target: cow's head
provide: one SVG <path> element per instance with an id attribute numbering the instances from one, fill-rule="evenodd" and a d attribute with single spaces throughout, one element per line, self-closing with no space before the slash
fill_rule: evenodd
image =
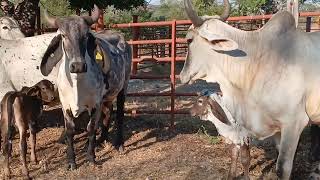
<path id="1" fill-rule="evenodd" d="M 238 44 L 234 41 L 228 37 L 228 32 L 226 32 L 225 25 L 223 26 L 225 20 L 229 17 L 230 11 L 230 5 L 228 0 L 224 0 L 225 8 L 223 14 L 220 16 L 209 16 L 199 17 L 192 7 L 190 0 L 184 0 L 185 9 L 188 16 L 193 24 L 189 29 L 186 37 L 189 43 L 189 47 L 187 56 L 186 61 L 180 75 L 182 83 L 191 83 L 197 79 L 202 78 L 206 76 L 206 71 L 209 71 L 208 60 L 211 59 L 213 60 L 219 58 L 224 55 L 226 51 L 230 51 L 234 50 L 238 48 Z"/>
<path id="2" fill-rule="evenodd" d="M 21 32 L 19 24 L 16 20 L 11 17 L 1 17 L 0 20 L 0 39 L 8 39 L 8 40 L 24 38 L 25 37 L 23 33 Z"/>
<path id="3" fill-rule="evenodd" d="M 210 105 L 209 102 L 209 98 L 211 97 L 207 96 L 199 96 L 195 102 L 194 101 L 193 105 L 190 110 L 190 114 L 193 116 L 199 116 L 202 120 L 202 118 L 206 117 L 209 112 Z"/>
<path id="4" fill-rule="evenodd" d="M 48 47 L 46 52 L 43 57 L 40 68 L 42 74 L 46 76 L 50 73 L 55 65 L 62 59 L 64 59 L 67 73 L 87 73 L 87 63 L 85 57 L 87 52 L 92 57 L 94 49 L 95 41 L 95 37 L 91 34 L 90 27 L 93 23 L 97 22 L 100 12 L 99 8 L 95 4 L 94 11 L 91 16 L 74 16 L 63 18 L 58 18 L 50 17 L 45 11 L 45 17 L 47 21 L 51 26 L 58 27 L 58 35 L 53 39 Z"/>
<path id="5" fill-rule="evenodd" d="M 49 80 L 43 79 L 45 80 L 42 80 L 33 86 L 29 88 L 30 87 L 23 87 L 21 90 L 21 92 L 29 96 L 33 96 L 36 97 L 46 103 L 49 103 L 54 100 L 54 86 Z"/>

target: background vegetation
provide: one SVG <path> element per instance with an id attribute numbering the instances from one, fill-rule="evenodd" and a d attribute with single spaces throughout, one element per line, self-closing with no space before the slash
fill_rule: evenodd
<path id="1" fill-rule="evenodd" d="M 115 0 L 71 0 L 40 0 L 39 7 L 48 9 L 49 13 L 56 16 L 68 16 L 75 13 L 77 9 L 81 14 L 87 14 L 88 10 L 92 7 L 94 3 L 105 10 L 104 16 L 106 24 L 122 23 L 132 22 L 132 15 L 139 15 L 139 21 L 156 21 L 160 20 L 183 19 L 187 18 L 183 8 L 183 0 L 161 0 L 160 5 L 150 5 L 148 0 L 148 2 L 144 0 L 121 0 L 123 1 Z M 232 16 L 243 15 L 253 15 L 274 13 L 286 7 L 286 0 L 231 0 L 232 6 Z M 193 3 L 199 15 L 208 15 L 221 14 L 223 7 L 222 0 L 193 0 Z M 310 11 L 315 11 L 319 9 L 319 0 L 301 0 L 301 10 Z M 16 4 L 27 0 L 8 0 Z"/>

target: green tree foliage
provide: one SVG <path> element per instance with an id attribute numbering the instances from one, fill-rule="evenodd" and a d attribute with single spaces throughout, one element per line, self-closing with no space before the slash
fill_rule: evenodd
<path id="1" fill-rule="evenodd" d="M 287 0 L 236 0 L 234 6 L 234 14 L 232 15 L 251 15 L 266 14 L 270 14 L 275 13 L 280 10 L 285 10 L 287 5 Z M 315 6 L 312 4 L 306 4 L 304 3 L 308 1 L 306 0 L 299 0 L 300 8 L 300 10 L 304 10 L 307 9 L 311 10 L 315 10 Z M 320 2 L 320 0 L 312 0 L 312 3 Z"/>
<path id="2" fill-rule="evenodd" d="M 74 14 L 75 12 L 69 8 L 70 6 L 68 1 L 66 0 L 41 0 L 40 3 L 41 13 L 45 9 L 47 10 L 49 14 L 54 16 L 61 17 L 68 16 Z"/>
<path id="3" fill-rule="evenodd" d="M 238 0 L 236 4 L 237 4 L 237 10 L 235 12 L 236 15 L 250 15 L 261 14 L 261 10 L 263 6 L 267 3 L 267 0 Z"/>
<path id="4" fill-rule="evenodd" d="M 150 21 L 151 19 L 152 11 L 141 6 L 133 8 L 129 10 L 124 10 L 118 9 L 113 6 L 109 6 L 105 9 L 104 18 L 105 22 L 108 24 L 123 23 L 127 23 L 132 22 L 132 16 L 134 15 L 138 15 L 139 17 L 139 22 L 141 22 Z"/>
<path id="5" fill-rule="evenodd" d="M 143 0 L 80 0 L 68 0 L 72 9 L 77 9 L 77 8 L 81 9 L 90 10 L 93 6 L 95 3 L 98 7 L 102 8 L 106 8 L 107 6 L 114 5 L 115 8 L 120 9 L 130 9 L 134 7 L 137 7 L 141 5 L 144 5 L 145 1 Z"/>
<path id="6" fill-rule="evenodd" d="M 173 19 L 187 19 L 187 15 L 186 17 L 183 1 L 184 0 L 162 0 L 159 8 L 156 9 L 152 16 L 153 18 L 160 17 L 164 17 L 168 20 Z M 214 15 L 221 14 L 223 10 L 223 6 L 222 4 L 218 4 L 216 0 L 193 0 L 193 5 L 197 12 L 200 16 L 205 15 Z"/>

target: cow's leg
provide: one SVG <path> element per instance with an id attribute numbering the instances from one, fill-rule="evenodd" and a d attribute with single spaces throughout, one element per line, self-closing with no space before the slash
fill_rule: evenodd
<path id="1" fill-rule="evenodd" d="M 229 170 L 227 179 L 230 180 L 234 179 L 236 177 L 237 163 L 238 158 L 239 154 L 239 148 L 234 144 L 232 144 L 231 147 L 231 162 Z"/>
<path id="2" fill-rule="evenodd" d="M 72 113 L 68 110 L 64 113 L 65 117 L 65 130 L 66 134 L 67 150 L 68 170 L 72 170 L 76 169 L 75 155 L 74 148 L 74 141 L 75 125 L 73 121 Z"/>
<path id="3" fill-rule="evenodd" d="M 251 157 L 250 156 L 250 149 L 249 145 L 245 144 L 240 147 L 240 153 L 241 161 L 244 171 L 244 179 L 248 180 L 250 179 L 249 176 L 249 170 Z"/>
<path id="4" fill-rule="evenodd" d="M 29 140 L 31 148 L 31 161 L 35 163 L 36 165 L 38 161 L 37 162 L 36 152 L 35 154 L 36 142 L 36 128 L 33 124 L 29 123 L 29 127 L 30 135 Z"/>
<path id="5" fill-rule="evenodd" d="M 123 125 L 124 115 L 124 111 L 125 93 L 123 88 L 119 93 L 117 97 L 117 115 L 115 125 L 116 123 L 117 133 L 115 146 L 118 150 L 118 151 L 122 152 L 124 149 L 123 131 Z"/>
<path id="6" fill-rule="evenodd" d="M 101 144 L 105 141 L 106 141 L 108 137 L 108 133 L 109 127 L 111 123 L 111 115 L 113 110 L 113 106 L 112 102 L 105 102 L 102 108 L 102 113 L 103 111 L 104 115 L 102 122 L 101 129 L 101 135 L 99 139 L 97 140 L 97 144 Z"/>
<path id="7" fill-rule="evenodd" d="M 9 136 L 7 127 L 3 128 L 1 133 L 3 134 L 1 135 L 3 140 L 3 152 L 2 150 L 4 161 L 4 174 L 7 178 L 11 178 L 10 177 L 11 172 L 9 167 L 10 155 L 11 155 L 10 150 L 10 140 L 11 142 L 10 136 Z"/>
<path id="8" fill-rule="evenodd" d="M 277 150 L 279 153 L 280 145 L 281 137 L 281 133 L 279 132 L 277 133 L 273 136 L 273 139 Z"/>
<path id="9" fill-rule="evenodd" d="M 27 146 L 26 136 L 27 134 L 26 129 L 25 127 L 21 127 L 20 129 L 19 127 L 20 140 L 20 144 L 19 142 L 20 148 L 20 158 L 22 165 L 22 170 L 23 174 L 26 179 L 30 179 L 27 166 L 26 162 Z"/>
<path id="10" fill-rule="evenodd" d="M 305 121 L 302 120 L 298 121 L 294 121 L 289 125 L 283 127 L 281 133 L 281 138 L 279 150 L 279 153 L 276 166 L 276 170 L 278 178 L 283 180 L 287 180 L 291 177 L 290 176 L 292 170 L 293 162 L 300 136 L 303 130 L 306 126 L 308 122 L 309 121 Z"/>
<path id="11" fill-rule="evenodd" d="M 310 155 L 310 159 L 312 162 L 320 160 L 320 152 L 319 154 L 320 150 L 320 127 L 317 125 L 313 125 L 315 124 L 311 125 L 311 142 Z"/>
<path id="12" fill-rule="evenodd" d="M 64 129 L 57 141 L 58 143 L 62 144 L 66 144 L 66 132 Z"/>
<path id="13" fill-rule="evenodd" d="M 101 111 L 101 105 L 97 105 L 96 107 L 97 108 L 93 110 L 91 115 L 90 116 L 90 121 L 87 128 L 88 134 L 89 143 L 88 147 L 87 156 L 88 161 L 92 163 L 95 163 L 95 154 L 96 136 L 96 126 L 98 123 L 100 119 Z"/>

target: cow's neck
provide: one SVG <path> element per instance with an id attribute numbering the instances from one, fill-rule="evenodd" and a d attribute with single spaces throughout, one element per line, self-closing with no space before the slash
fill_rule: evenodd
<path id="1" fill-rule="evenodd" d="M 228 37 L 236 41 L 239 45 L 239 50 L 235 53 L 239 54 L 238 56 L 225 54 L 221 54 L 217 59 L 211 60 L 215 62 L 208 65 L 209 68 L 208 71 L 212 71 L 207 73 L 208 74 L 207 81 L 215 82 L 215 81 L 219 83 L 222 90 L 224 94 L 231 90 L 236 91 L 240 90 L 243 91 L 248 90 L 251 88 L 254 75 L 258 69 L 258 65 L 256 56 L 259 55 L 255 52 L 257 52 L 258 46 L 251 45 L 257 43 L 259 35 L 259 32 L 247 32 L 236 30 L 238 32 L 233 32 L 227 33 Z M 233 91 L 229 93 L 234 93 Z"/>
<path id="2" fill-rule="evenodd" d="M 256 63 L 258 59 L 254 57 L 259 55 L 255 53 L 259 47 L 257 46 L 250 45 L 250 43 L 255 44 L 258 40 L 259 35 L 258 32 L 246 32 L 242 31 L 240 34 L 239 32 L 229 35 L 232 39 L 239 43 L 239 48 L 244 55 L 237 57 L 224 54 L 220 54 L 222 55 L 216 59 L 213 59 L 214 63 L 210 63 L 207 75 L 206 80 L 210 82 L 215 82 L 219 83 L 223 96 L 224 102 L 233 115 L 242 116 L 241 114 L 245 112 L 245 110 L 238 107 L 246 107 L 242 105 L 244 104 L 248 96 L 253 85 L 255 75 L 259 68 L 260 63 Z M 234 34 L 238 35 L 236 38 Z M 237 111 L 233 110 L 237 109 Z"/>

